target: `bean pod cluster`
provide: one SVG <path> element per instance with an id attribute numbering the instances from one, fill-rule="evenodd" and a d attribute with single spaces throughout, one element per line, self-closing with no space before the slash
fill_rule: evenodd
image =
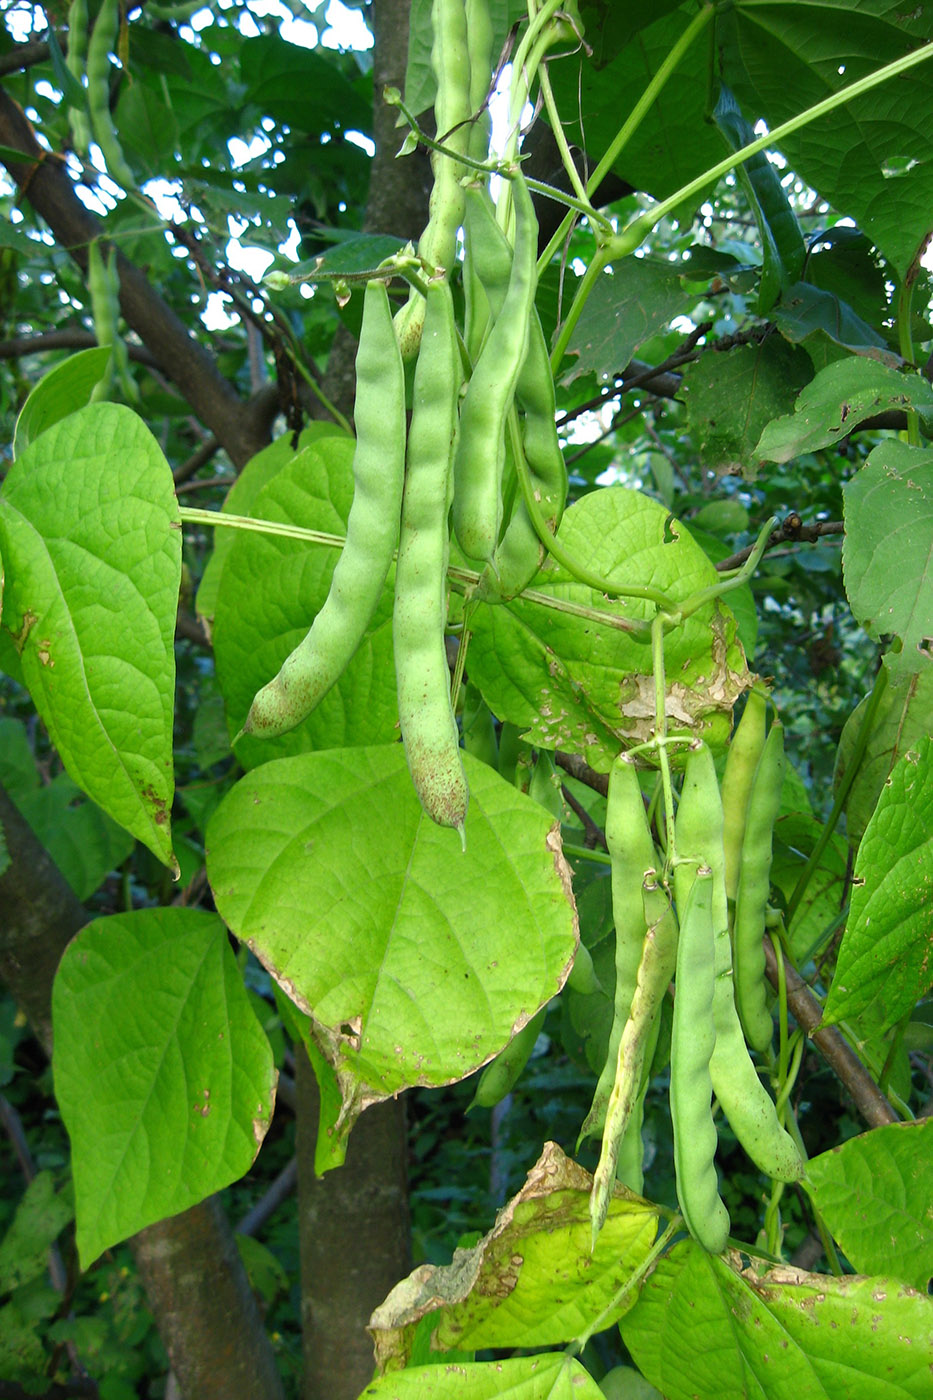
<path id="1" fill-rule="evenodd" d="M 612 896 L 616 938 L 615 1008 L 608 1057 L 582 1135 L 602 1133 L 602 1149 L 590 1206 L 594 1233 L 601 1227 L 615 1180 L 641 1191 L 641 1102 L 646 1088 L 645 1055 L 657 1038 L 658 1014 L 671 977 L 675 978 L 670 1057 L 670 1097 L 678 1200 L 685 1223 L 693 1237 L 710 1252 L 722 1252 L 729 1234 L 729 1216 L 719 1194 L 715 1158 L 718 1137 L 713 1111 L 714 1097 L 742 1146 L 759 1169 L 779 1182 L 800 1181 L 806 1170 L 801 1150 L 781 1120 L 750 1051 L 769 1052 L 773 1028 L 763 949 L 774 824 L 778 813 L 783 775 L 783 730 L 778 722 L 766 733 L 765 698 L 752 691 L 732 742 L 721 789 L 710 748 L 698 741 L 687 754 L 674 829 L 674 843 L 666 861 L 653 842 L 637 772 L 627 754 L 617 758 L 610 775 L 606 835 L 612 866 Z M 670 867 L 673 899 L 659 884 L 658 870 Z M 656 969 L 653 995 L 644 995 L 652 968 Z"/>
<path id="2" fill-rule="evenodd" d="M 259 738 L 280 735 L 303 721 L 340 678 L 365 637 L 395 558 L 393 629 L 400 730 L 414 787 L 427 817 L 464 835 L 468 798 L 445 640 L 448 622 L 448 557 L 452 538 L 478 574 L 477 596 L 491 603 L 505 602 L 525 589 L 541 565 L 542 551 L 517 484 L 520 473 L 530 482 L 546 519 L 556 528 L 566 501 L 567 478 L 555 424 L 554 387 L 546 345 L 535 307 L 538 220 L 519 163 L 503 172 L 501 210 L 511 209 L 511 229 L 501 226 L 487 176 L 463 163 L 486 159 L 488 139 L 486 101 L 491 79 L 491 28 L 485 0 L 434 0 L 432 64 L 437 87 L 435 114 L 444 150 L 433 155 L 434 183 L 427 227 L 419 243 L 419 277 L 394 319 L 387 287 L 400 264 L 391 260 L 374 270 L 366 288 L 356 371 L 354 494 L 344 545 L 325 601 L 304 638 L 253 701 L 242 730 Z M 462 277 L 467 312 L 462 332 L 457 326 L 452 283 Z M 415 361 L 406 400 L 406 364 Z M 457 235 L 462 228 L 464 253 L 458 260 Z"/>

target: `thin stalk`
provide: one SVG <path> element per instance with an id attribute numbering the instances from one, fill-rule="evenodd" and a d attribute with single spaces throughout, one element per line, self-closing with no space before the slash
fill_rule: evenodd
<path id="1" fill-rule="evenodd" d="M 746 583 L 754 573 L 767 546 L 771 534 L 778 524 L 778 516 L 772 516 L 761 529 L 752 552 L 741 568 L 732 576 L 693 595 L 680 605 L 678 611 L 682 618 L 686 619 L 704 605 Z"/>
<path id="2" fill-rule="evenodd" d="M 677 605 L 662 591 L 651 587 L 616 584 L 591 570 L 572 555 L 549 529 L 535 495 L 524 453 L 520 450 L 514 453 L 516 472 L 523 500 L 536 533 L 554 559 L 580 582 L 600 593 L 620 598 L 642 599 L 652 602 L 660 609 L 668 613 L 677 613 Z M 509 429 L 517 432 L 517 426 L 510 420 Z"/>
<path id="3" fill-rule="evenodd" d="M 649 111 L 687 50 L 715 12 L 711 5 L 704 5 L 679 38 L 653 76 L 625 122 L 588 179 L 586 186 L 587 197 L 591 197 Z M 568 215 L 556 231 L 538 262 L 539 277 L 570 230 L 571 220 Z"/>
<path id="4" fill-rule="evenodd" d="M 179 514 L 183 524 L 198 524 L 214 527 L 240 529 L 268 535 L 282 536 L 324 546 L 343 549 L 345 542 L 344 537 L 281 522 L 250 518 L 224 512 L 187 507 L 179 507 Z"/>
<path id="5" fill-rule="evenodd" d="M 590 204 L 587 190 L 578 171 L 568 144 L 550 82 L 547 65 L 542 63 L 539 74 L 539 86 L 553 135 L 559 151 L 565 171 L 573 189 L 581 203 Z"/>
<path id="6" fill-rule="evenodd" d="M 701 193 L 708 185 L 733 170 L 752 156 L 765 149 L 777 146 L 782 139 L 854 99 L 933 56 L 933 43 L 929 43 L 845 87 L 726 157 L 665 199 L 656 203 L 648 212 L 653 227 L 682 203 Z"/>
<path id="7" fill-rule="evenodd" d="M 810 880 L 818 865 L 836 827 L 867 746 L 880 702 L 887 687 L 888 679 L 886 668 L 882 665 L 878 671 L 853 750 L 831 811 L 821 832 L 816 845 L 805 865 L 787 905 L 786 920 L 789 928 Z"/>
<path id="8" fill-rule="evenodd" d="M 565 841 L 562 841 L 562 851 L 565 856 L 585 859 L 608 866 L 611 862 L 611 858 L 608 854 L 597 849 L 590 848 Z"/>
<path id="9" fill-rule="evenodd" d="M 657 745 L 664 803 L 665 837 L 667 852 L 665 876 L 677 855 L 674 835 L 674 808 L 670 766 L 667 748 L 666 689 L 665 665 L 663 645 L 664 635 L 664 614 L 658 611 L 652 623 L 652 661 L 655 691 L 655 741 Z"/>

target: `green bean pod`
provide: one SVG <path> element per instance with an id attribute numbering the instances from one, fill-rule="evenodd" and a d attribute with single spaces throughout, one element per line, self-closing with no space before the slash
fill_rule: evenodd
<path id="1" fill-rule="evenodd" d="M 555 393 L 547 346 L 537 309 L 531 304 L 528 346 L 515 387 L 515 403 L 524 412 L 519 428 L 509 422 L 513 458 L 523 454 L 533 491 L 544 516 L 554 531 L 560 523 L 567 495 L 567 474 L 557 432 Z M 485 298 L 490 321 L 501 317 L 511 264 L 511 248 L 496 219 L 493 204 L 484 188 L 475 186 L 467 189 L 464 230 L 466 250 Z M 518 500 L 490 567 L 484 572 L 478 595 L 490 602 L 506 601 L 526 588 L 543 561 L 544 550 L 522 499 Z"/>
<path id="2" fill-rule="evenodd" d="M 91 129 L 105 161 L 108 174 L 126 190 L 135 190 L 136 180 L 125 159 L 110 111 L 110 52 L 116 43 L 120 23 L 119 0 L 103 0 L 89 40 L 87 59 L 88 100 Z"/>
<path id="3" fill-rule="evenodd" d="M 468 152 L 474 160 L 486 161 L 489 155 L 491 121 L 488 106 L 488 99 L 492 78 L 494 35 L 489 0 L 465 0 L 465 10 L 469 56 L 471 123 Z"/>
<path id="4" fill-rule="evenodd" d="M 537 221 L 528 187 L 519 169 L 513 181 L 516 234 L 509 282 L 501 312 L 495 318 L 477 361 L 462 404 L 459 440 L 454 465 L 453 523 L 459 545 L 470 559 L 492 560 L 498 540 L 501 523 L 506 421 L 528 345 L 530 317 L 536 285 Z"/>
<path id="5" fill-rule="evenodd" d="M 715 1040 L 709 1066 L 714 1092 L 740 1143 L 758 1167 L 769 1175 L 785 1182 L 799 1180 L 805 1169 L 794 1141 L 780 1125 L 774 1104 L 749 1055 L 736 1008 L 733 985 L 732 950 L 726 914 L 725 857 L 723 841 L 724 813 L 713 784 L 714 774 L 710 752 L 704 747 L 689 754 L 675 827 L 675 845 L 679 854 L 699 856 L 712 870 L 713 884 L 711 898 L 714 930 L 715 974 L 713 1005 Z M 681 865 L 679 859 L 673 870 L 679 910 L 683 911 L 690 891 L 691 861 Z"/>
<path id="6" fill-rule="evenodd" d="M 468 798 L 456 722 L 451 705 L 449 671 L 445 646 L 449 489 L 460 377 L 460 360 L 450 287 L 445 279 L 430 283 L 421 347 L 415 373 L 397 565 L 393 629 L 401 733 L 414 786 L 427 815 L 438 824 L 458 829 L 463 837 Z"/>
<path id="7" fill-rule="evenodd" d="M 734 920 L 733 946 L 736 1005 L 748 1044 L 763 1051 L 771 1042 L 773 1031 L 772 1017 L 768 1006 L 764 948 L 765 918 L 770 886 L 773 828 L 779 811 L 785 767 L 783 727 L 777 722 L 771 727 L 756 769 L 747 811 Z"/>
<path id="8" fill-rule="evenodd" d="M 87 0 L 71 0 L 68 12 L 68 45 L 66 61 L 68 69 L 78 84 L 83 85 L 88 51 L 89 18 Z M 91 127 L 86 107 L 69 106 L 68 117 L 74 151 L 82 158 L 87 156 L 91 138 Z"/>
<path id="9" fill-rule="evenodd" d="M 119 310 L 118 287 L 113 283 L 116 272 L 114 260 L 114 249 L 110 250 L 105 261 L 98 239 L 94 239 L 88 244 L 87 263 L 87 279 L 95 337 L 100 348 L 110 347 L 111 354 L 104 372 L 92 393 L 92 401 L 108 400 L 112 392 L 116 364 L 114 348 L 118 340 L 118 322 Z"/>
<path id="10" fill-rule="evenodd" d="M 648 823 L 636 768 L 623 753 L 616 758 L 610 771 L 605 833 L 611 864 L 612 907 L 615 930 L 615 977 L 614 1010 L 606 1061 L 598 1081 L 591 1107 L 581 1129 L 580 1138 L 596 1135 L 604 1126 L 606 1110 L 615 1079 L 619 1043 L 631 1009 L 646 932 L 643 886 L 646 874 L 655 870 L 658 859 Z"/>
<path id="11" fill-rule="evenodd" d="M 715 1159 L 718 1138 L 711 1107 L 712 1090 L 710 1063 L 715 1037 L 713 1014 L 714 978 L 714 935 L 712 911 L 713 876 L 708 867 L 700 866 L 682 914 L 678 946 L 671 1054 L 670 1103 L 674 1134 L 674 1151 L 677 1195 L 683 1217 L 692 1236 L 710 1253 L 720 1254 L 726 1246 L 730 1225 L 728 1213 L 719 1195 Z"/>
<path id="12" fill-rule="evenodd" d="M 355 420 L 357 436 L 353 460 L 354 493 L 347 524 L 346 542 L 335 567 L 328 595 L 307 634 L 282 665 L 276 677 L 256 693 L 242 731 L 264 739 L 287 732 L 306 718 L 342 675 L 359 646 L 379 602 L 398 540 L 405 458 L 405 394 L 404 373 L 385 283 L 371 280 L 366 287 L 356 370 Z"/>
<path id="13" fill-rule="evenodd" d="M 494 1108 L 514 1088 L 530 1057 L 545 1019 L 547 1010 L 546 1004 L 516 1034 L 506 1047 L 483 1070 L 476 1091 L 467 1111 L 475 1107 Z"/>
<path id="14" fill-rule="evenodd" d="M 742 717 L 731 740 L 722 781 L 723 831 L 726 892 L 728 900 L 734 902 L 736 897 L 747 810 L 755 772 L 765 741 L 766 698 L 761 691 L 753 690 L 748 693 Z"/>

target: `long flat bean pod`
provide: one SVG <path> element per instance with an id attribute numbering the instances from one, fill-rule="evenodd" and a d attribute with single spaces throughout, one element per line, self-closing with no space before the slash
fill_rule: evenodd
<path id="1" fill-rule="evenodd" d="M 356 651 L 376 609 L 398 540 L 405 458 L 405 396 L 404 373 L 385 284 L 375 281 L 367 283 L 356 369 L 355 421 L 357 437 L 353 460 L 354 494 L 348 519 L 346 542 L 335 567 L 328 595 L 305 638 L 286 659 L 276 677 L 256 694 L 244 725 L 244 732 L 268 738 L 291 730 L 310 713 L 342 675 Z"/>
<path id="2" fill-rule="evenodd" d="M 119 0 L 102 0 L 89 41 L 87 59 L 88 100 L 91 129 L 105 161 L 108 174 L 126 190 L 134 190 L 137 182 L 125 159 L 110 111 L 110 52 L 115 43 L 120 23 Z"/>
<path id="3" fill-rule="evenodd" d="M 84 82 L 88 48 L 89 18 L 87 0 L 71 0 L 68 12 L 68 34 L 67 67 L 79 84 Z M 91 129 L 86 107 L 69 106 L 68 117 L 75 152 L 82 157 L 87 157 L 91 136 Z"/>
<path id="4" fill-rule="evenodd" d="M 714 974 L 714 936 L 712 912 L 712 871 L 701 866 L 693 883 L 681 919 L 678 948 L 671 1053 L 670 1103 L 674 1134 L 676 1188 L 681 1210 L 690 1233 L 711 1254 L 724 1250 L 729 1234 L 729 1216 L 719 1195 L 715 1161 L 717 1134 L 711 1108 L 712 1088 L 709 1068 L 715 1037 L 713 1016 Z"/>
<path id="5" fill-rule="evenodd" d="M 393 629 L 401 732 L 414 785 L 426 814 L 439 824 L 463 832 L 469 798 L 450 695 L 450 678 L 445 645 L 449 489 L 460 375 L 460 362 L 450 287 L 446 280 L 437 280 L 429 286 L 422 339 L 415 374 L 397 565 Z"/>
<path id="6" fill-rule="evenodd" d="M 610 772 L 605 833 L 611 864 L 611 884 L 613 919 L 615 930 L 615 977 L 614 1010 L 606 1061 L 600 1074 L 592 1104 L 581 1130 L 580 1139 L 601 1132 L 615 1077 L 619 1043 L 631 1009 L 647 927 L 644 908 L 643 885 L 647 873 L 655 870 L 658 860 L 648 823 L 636 768 L 624 755 L 616 757 Z"/>
<path id="7" fill-rule="evenodd" d="M 771 1042 L 773 1027 L 767 997 L 763 941 L 772 857 L 772 833 L 780 807 L 785 764 L 782 726 L 777 722 L 771 727 L 756 769 L 747 811 L 736 900 L 733 943 L 736 1005 L 748 1043 L 755 1049 L 764 1050 Z"/>
<path id="8" fill-rule="evenodd" d="M 522 452 L 530 474 L 532 489 L 552 530 L 560 523 L 567 495 L 567 475 L 555 423 L 555 394 L 547 347 L 537 310 L 532 301 L 527 350 L 515 385 L 515 402 L 523 414 L 517 433 L 512 429 L 512 455 Z M 513 251 L 497 222 L 492 202 L 484 188 L 475 185 L 467 189 L 464 224 L 466 255 L 486 300 L 490 321 L 502 315 Z M 522 500 L 518 500 L 490 567 L 484 574 L 478 594 L 488 601 L 503 601 L 518 594 L 530 582 L 543 560 L 544 550 Z"/>
<path id="9" fill-rule="evenodd" d="M 536 285 L 537 221 L 528 187 L 519 169 L 513 181 L 515 216 L 515 243 L 508 286 L 501 312 L 495 317 L 476 364 L 462 404 L 459 442 L 455 458 L 453 520 L 458 543 L 470 559 L 491 560 L 498 542 L 502 509 L 501 486 L 505 452 L 505 425 L 528 344 L 530 317 Z"/>
<path id="10" fill-rule="evenodd" d="M 752 690 L 747 696 L 743 713 L 731 741 L 722 780 L 723 831 L 726 891 L 728 900 L 734 901 L 737 892 L 742 843 L 744 836 L 747 809 L 756 767 L 765 742 L 766 699 L 760 691 Z"/>
<path id="11" fill-rule="evenodd" d="M 744 1149 L 760 1169 L 779 1180 L 792 1181 L 801 1178 L 804 1167 L 793 1139 L 780 1125 L 774 1104 L 749 1055 L 736 1008 L 733 985 L 732 950 L 726 915 L 725 862 L 723 839 L 724 818 L 711 755 L 705 746 L 689 754 L 675 828 L 675 846 L 685 854 L 698 853 L 712 871 L 711 905 L 714 929 L 715 981 L 713 999 L 715 1040 L 710 1062 L 710 1073 L 716 1097 Z M 679 908 L 683 910 L 690 888 L 684 889 L 684 875 L 675 864 L 675 884 Z M 689 864 L 686 868 L 688 878 L 692 873 Z"/>

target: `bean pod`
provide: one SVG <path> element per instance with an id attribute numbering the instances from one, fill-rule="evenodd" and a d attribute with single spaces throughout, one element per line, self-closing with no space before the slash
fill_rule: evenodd
<path id="1" fill-rule="evenodd" d="M 755 772 L 765 741 L 766 700 L 762 692 L 753 690 L 748 693 L 741 719 L 731 740 L 722 781 L 723 831 L 726 891 L 728 901 L 734 901 L 736 897 L 747 810 Z"/>
<path id="2" fill-rule="evenodd" d="M 120 23 L 119 0 L 103 0 L 89 40 L 87 61 L 88 98 L 91 129 L 105 161 L 108 174 L 126 190 L 135 190 L 136 180 L 125 159 L 110 110 L 110 52 L 116 42 Z"/>
<path id="3" fill-rule="evenodd" d="M 468 793 L 450 695 L 450 678 L 445 645 L 449 491 L 460 375 L 460 362 L 450 287 L 446 280 L 437 280 L 429 286 L 422 340 L 415 373 L 397 565 L 393 629 L 401 733 L 413 782 L 426 814 L 438 824 L 458 829 L 463 839 Z"/>
<path id="4" fill-rule="evenodd" d="M 726 1246 L 730 1225 L 728 1213 L 719 1195 L 715 1159 L 718 1138 L 711 1108 L 710 1062 L 715 1038 L 713 1015 L 714 973 L 714 935 L 712 911 L 712 871 L 701 865 L 693 882 L 681 920 L 678 946 L 671 1054 L 670 1100 L 674 1134 L 674 1150 L 677 1197 L 690 1234 L 710 1253 L 720 1254 Z"/>
<path id="5" fill-rule="evenodd" d="M 777 722 L 771 727 L 756 769 L 747 811 L 736 900 L 733 942 L 736 1005 L 747 1041 L 754 1049 L 763 1050 L 771 1043 L 773 1028 L 768 1002 L 763 941 L 772 857 L 772 833 L 780 807 L 785 764 L 782 726 Z"/>
<path id="6" fill-rule="evenodd" d="M 405 457 L 405 396 L 404 373 L 385 284 L 374 281 L 367 283 L 356 367 L 355 423 L 357 436 L 353 460 L 354 493 L 347 524 L 346 542 L 335 567 L 328 595 L 307 634 L 285 661 L 276 677 L 257 692 L 242 730 L 264 739 L 288 732 L 305 719 L 340 678 L 358 648 L 377 607 L 398 540 Z"/>
<path id="7" fill-rule="evenodd" d="M 473 1099 L 467 1111 L 474 1106 L 492 1108 L 502 1101 L 515 1086 L 531 1055 L 545 1019 L 547 1006 L 543 1006 L 517 1033 L 501 1053 L 484 1068 Z"/>

